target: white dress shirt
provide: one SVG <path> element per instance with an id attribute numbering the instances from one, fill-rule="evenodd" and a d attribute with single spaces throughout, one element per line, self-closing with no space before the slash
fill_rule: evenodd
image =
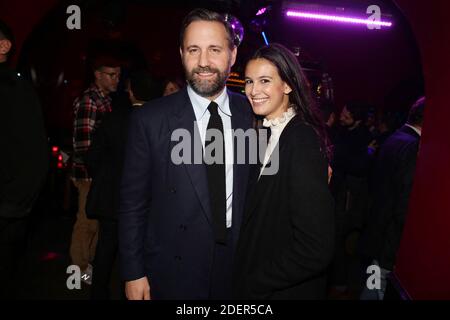
<path id="1" fill-rule="evenodd" d="M 220 95 L 214 100 L 218 105 L 218 112 L 222 120 L 224 132 L 225 156 L 226 199 L 226 224 L 227 228 L 230 228 L 232 224 L 232 207 L 233 185 L 233 135 L 231 121 L 231 113 L 229 103 L 229 97 L 225 88 Z M 205 149 L 205 140 L 206 132 L 210 116 L 210 112 L 207 109 L 211 101 L 210 100 L 199 95 L 188 85 L 187 89 L 190 100 L 192 104 L 204 151 Z"/>

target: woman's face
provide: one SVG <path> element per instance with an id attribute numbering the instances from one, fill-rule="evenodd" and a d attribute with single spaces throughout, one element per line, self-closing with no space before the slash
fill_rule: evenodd
<path id="1" fill-rule="evenodd" d="M 245 72 L 245 93 L 251 104 L 255 114 L 263 116 L 270 120 L 283 114 L 288 108 L 289 102 L 289 98 L 288 94 L 293 90 L 280 78 L 277 68 L 269 61 L 262 58 L 248 61 Z"/>

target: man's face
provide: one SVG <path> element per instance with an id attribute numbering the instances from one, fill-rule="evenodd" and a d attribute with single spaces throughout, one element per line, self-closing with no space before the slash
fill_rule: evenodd
<path id="1" fill-rule="evenodd" d="M 340 115 L 340 124 L 343 126 L 348 127 L 352 126 L 355 122 L 353 117 L 346 107 L 344 107 Z"/>
<path id="2" fill-rule="evenodd" d="M 95 71 L 96 83 L 100 88 L 102 90 L 107 94 L 111 93 L 112 92 L 116 92 L 120 77 L 120 67 L 101 67 L 100 69 Z"/>
<path id="3" fill-rule="evenodd" d="M 11 43 L 9 40 L 5 39 L 0 39 L 0 62 L 5 62 L 7 59 L 7 55 L 11 49 Z"/>
<path id="4" fill-rule="evenodd" d="M 196 93 L 206 98 L 213 100 L 219 95 L 225 86 L 226 81 L 229 75 L 231 67 L 234 63 L 236 58 L 237 49 L 230 50 L 226 29 L 220 22 L 198 21 L 194 21 L 185 29 L 184 40 L 180 52 L 186 75 L 186 79 Z"/>

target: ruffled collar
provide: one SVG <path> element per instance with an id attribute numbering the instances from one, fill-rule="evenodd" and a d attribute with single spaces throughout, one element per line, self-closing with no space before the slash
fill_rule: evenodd
<path id="1" fill-rule="evenodd" d="M 276 118 L 270 120 L 265 118 L 263 120 L 263 126 L 266 127 L 272 127 L 270 128 L 281 126 L 285 124 L 291 120 L 296 114 L 295 110 L 293 106 L 290 106 L 287 111 L 286 110 L 283 114 Z"/>

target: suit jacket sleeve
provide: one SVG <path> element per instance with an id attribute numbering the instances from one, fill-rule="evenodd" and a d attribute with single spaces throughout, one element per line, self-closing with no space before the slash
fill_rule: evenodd
<path id="1" fill-rule="evenodd" d="M 286 248 L 280 248 L 278 255 L 271 260 L 266 262 L 262 269 L 262 274 L 254 276 L 259 280 L 257 287 L 253 289 L 257 294 L 268 295 L 274 290 L 280 290 L 322 274 L 325 270 L 332 258 L 334 247 L 334 203 L 328 188 L 327 171 L 327 161 L 321 152 L 317 137 L 312 128 L 308 127 L 302 129 L 288 141 L 290 150 L 288 183 L 290 191 L 286 198 L 289 203 L 289 208 L 293 235 L 291 243 Z"/>
<path id="2" fill-rule="evenodd" d="M 149 205 L 151 201 L 150 197 L 151 193 L 151 160 L 150 145 L 148 135 L 149 128 L 145 125 L 150 122 L 146 117 L 145 108 L 131 112 L 129 127 L 127 144 L 125 148 L 125 157 L 120 190 L 119 221 L 119 250 L 122 276 L 125 281 L 135 280 L 144 277 L 146 274 L 144 266 L 144 249 L 145 229 Z"/>
<path id="3" fill-rule="evenodd" d="M 413 184 L 413 180 L 415 172 L 418 149 L 418 142 L 415 142 L 408 145 L 399 156 L 398 164 L 394 174 L 396 202 L 393 209 L 393 215 L 389 225 L 387 227 L 384 245 L 380 259 L 381 266 L 392 271 L 393 268 L 397 252 L 399 248 L 405 222 L 408 209 L 408 206 Z"/>

